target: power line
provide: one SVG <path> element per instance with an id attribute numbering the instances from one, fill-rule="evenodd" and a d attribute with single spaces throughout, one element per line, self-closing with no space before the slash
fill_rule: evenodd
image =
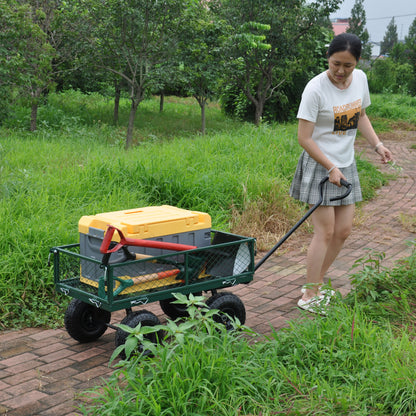
<path id="1" fill-rule="evenodd" d="M 366 18 L 367 22 L 369 20 L 382 20 L 395 18 L 405 17 L 416 16 L 416 13 L 412 13 L 412 14 L 399 15 L 391 16 L 382 17 L 374 18 Z"/>

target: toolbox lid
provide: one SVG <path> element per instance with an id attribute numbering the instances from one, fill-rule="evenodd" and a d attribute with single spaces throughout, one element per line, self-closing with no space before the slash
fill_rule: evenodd
<path id="1" fill-rule="evenodd" d="M 98 214 L 91 216 L 83 216 L 79 221 L 78 227 L 80 233 L 87 234 L 90 232 L 90 227 L 97 229 L 106 230 L 109 224 L 121 230 L 126 237 L 144 239 L 211 228 L 211 217 L 206 213 L 182 209 L 167 205 L 162 205 L 111 212 Z"/>

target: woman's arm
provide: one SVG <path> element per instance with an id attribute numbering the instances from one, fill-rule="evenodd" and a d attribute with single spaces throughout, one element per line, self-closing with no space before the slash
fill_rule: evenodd
<path id="1" fill-rule="evenodd" d="M 367 115 L 365 109 L 362 109 L 361 112 L 358 124 L 358 128 L 363 136 L 381 157 L 384 164 L 392 160 L 392 154 L 389 149 L 388 149 L 382 144 L 373 128 L 372 124 Z"/>
<path id="2" fill-rule="evenodd" d="M 298 130 L 298 140 L 300 145 L 316 162 L 320 164 L 329 171 L 329 181 L 337 185 L 337 186 L 341 186 L 340 181 L 342 179 L 346 180 L 345 176 L 341 172 L 324 154 L 317 145 L 312 138 L 312 135 L 315 124 L 312 122 L 303 119 L 299 119 Z"/>

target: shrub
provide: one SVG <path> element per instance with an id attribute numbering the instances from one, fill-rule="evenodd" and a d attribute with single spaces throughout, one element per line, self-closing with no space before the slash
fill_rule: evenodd
<path id="1" fill-rule="evenodd" d="M 407 63 L 401 64 L 398 63 L 389 58 L 382 59 L 377 59 L 368 73 L 368 79 L 370 91 L 374 93 L 398 93 L 407 94 L 411 91 L 414 80 L 414 76 L 411 65 Z"/>

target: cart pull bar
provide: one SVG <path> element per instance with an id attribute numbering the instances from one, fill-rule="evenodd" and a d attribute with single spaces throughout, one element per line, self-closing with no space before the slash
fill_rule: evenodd
<path id="1" fill-rule="evenodd" d="M 176 251 L 182 251 L 196 249 L 197 247 L 195 246 L 159 241 L 138 239 L 128 238 L 123 235 L 122 231 L 117 228 L 113 226 L 109 225 L 106 232 L 99 251 L 103 254 L 107 254 L 112 253 L 117 251 L 124 246 L 135 246 L 162 249 Z M 113 248 L 109 248 L 115 231 L 117 231 L 120 237 L 120 242 L 116 244 Z"/>
<path id="2" fill-rule="evenodd" d="M 254 270 L 256 271 L 276 250 L 290 237 L 309 216 L 322 204 L 323 198 L 323 186 L 329 179 L 328 175 L 321 180 L 319 185 L 320 197 L 317 203 L 306 212 L 306 213 L 292 228 L 267 254 L 255 265 Z M 343 179 L 341 179 L 341 185 L 347 188 L 345 193 L 339 196 L 329 199 L 332 201 L 343 199 L 347 197 L 350 193 L 352 188 L 351 184 Z"/>

